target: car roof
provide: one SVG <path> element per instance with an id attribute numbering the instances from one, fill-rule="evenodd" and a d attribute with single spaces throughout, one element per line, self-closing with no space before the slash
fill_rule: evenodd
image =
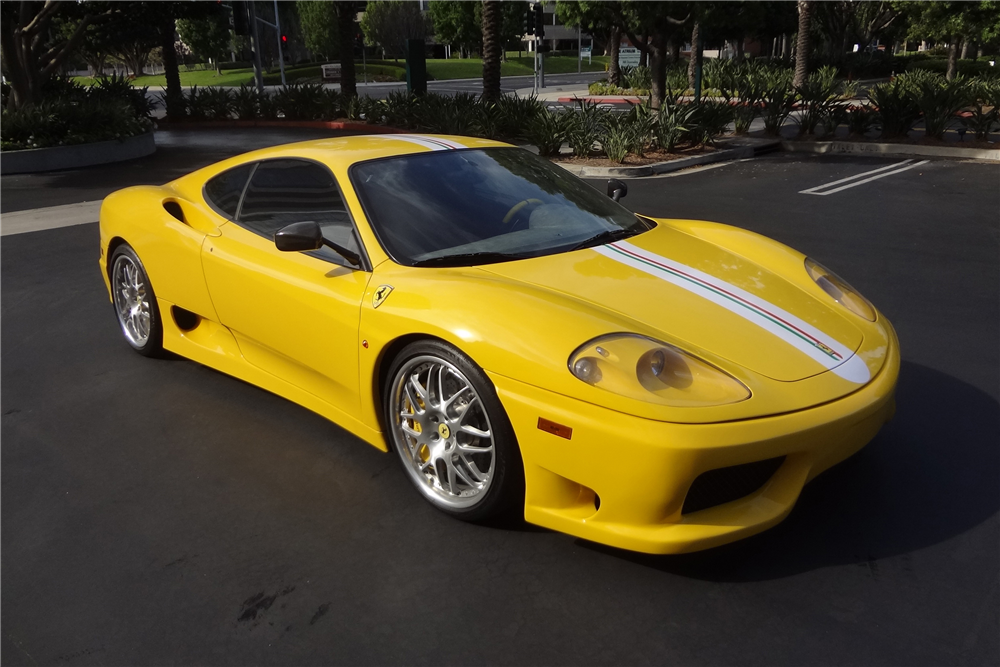
<path id="1" fill-rule="evenodd" d="M 238 165 L 259 160 L 292 157 L 310 159 L 323 163 L 335 171 L 342 172 L 357 162 L 424 152 L 494 147 L 510 147 L 510 144 L 479 138 L 449 135 L 413 134 L 392 133 L 386 134 L 337 137 L 278 145 L 245 153 L 209 166 L 190 174 L 182 179 L 194 178 L 203 182 L 216 174 Z"/>

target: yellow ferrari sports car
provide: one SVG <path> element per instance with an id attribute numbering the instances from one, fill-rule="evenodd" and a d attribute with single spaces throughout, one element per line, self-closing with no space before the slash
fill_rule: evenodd
<path id="1" fill-rule="evenodd" d="M 100 266 L 124 339 L 143 356 L 170 351 L 264 388 L 319 413 L 382 451 L 394 451 L 419 494 L 444 513 L 473 522 L 514 510 L 531 523 L 615 547 L 651 553 L 680 553 L 712 547 L 762 531 L 787 516 L 806 482 L 867 444 L 893 413 L 900 349 L 892 326 L 869 302 L 834 273 L 789 247 L 742 229 L 709 222 L 653 218 L 632 213 L 618 202 L 627 186 L 611 180 L 607 196 L 541 157 L 502 143 L 465 137 L 398 134 L 327 139 L 272 147 L 222 161 L 161 186 L 130 187 L 105 198 L 100 215 Z"/>

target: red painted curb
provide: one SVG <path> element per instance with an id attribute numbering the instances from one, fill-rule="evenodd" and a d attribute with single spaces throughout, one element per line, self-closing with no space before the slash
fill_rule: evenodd
<path id="1" fill-rule="evenodd" d="M 588 96 L 561 97 L 556 100 L 561 103 L 569 103 L 576 102 L 581 100 L 592 103 L 599 103 L 622 104 L 624 103 L 639 104 L 641 101 L 639 97 L 612 96 L 608 97 L 600 96 Z"/>
<path id="2" fill-rule="evenodd" d="M 360 122 L 344 121 L 279 120 L 230 120 L 208 121 L 173 121 L 159 120 L 158 125 L 163 128 L 208 129 L 231 128 L 270 127 L 291 127 L 356 131 L 372 134 L 395 133 L 405 133 L 405 130 Z"/>

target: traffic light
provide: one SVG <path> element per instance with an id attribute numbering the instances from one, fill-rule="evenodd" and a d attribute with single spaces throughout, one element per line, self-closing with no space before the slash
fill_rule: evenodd
<path id="1" fill-rule="evenodd" d="M 281 36 L 281 41 L 283 45 L 286 44 L 287 44 L 288 40 L 287 36 L 283 34 Z"/>
<path id="2" fill-rule="evenodd" d="M 539 2 L 533 5 L 535 30 L 535 34 L 538 39 L 544 38 L 544 12 L 542 4 Z"/>
<path id="3" fill-rule="evenodd" d="M 533 6 L 528 3 L 525 21 L 525 35 L 534 35 L 535 31 L 535 16 Z"/>
<path id="4" fill-rule="evenodd" d="M 247 3 L 242 0 L 234 0 L 232 3 L 232 20 L 233 30 L 236 35 L 246 36 L 250 34 Z"/>

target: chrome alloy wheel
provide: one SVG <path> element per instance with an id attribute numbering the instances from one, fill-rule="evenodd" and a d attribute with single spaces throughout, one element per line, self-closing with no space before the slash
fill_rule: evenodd
<path id="1" fill-rule="evenodd" d="M 132 258 L 125 254 L 120 254 L 115 261 L 112 272 L 112 280 L 115 308 L 122 331 L 130 343 L 137 348 L 144 347 L 149 339 L 151 329 L 151 321 L 150 304 L 146 297 L 148 293 L 142 271 Z"/>
<path id="2" fill-rule="evenodd" d="M 397 447 L 405 468 L 420 490 L 433 503 L 448 509 L 461 509 L 471 507 L 483 499 L 493 480 L 496 458 L 494 436 L 485 406 L 469 379 L 454 365 L 436 356 L 422 355 L 409 360 L 397 372 L 393 381 L 393 429 Z"/>

